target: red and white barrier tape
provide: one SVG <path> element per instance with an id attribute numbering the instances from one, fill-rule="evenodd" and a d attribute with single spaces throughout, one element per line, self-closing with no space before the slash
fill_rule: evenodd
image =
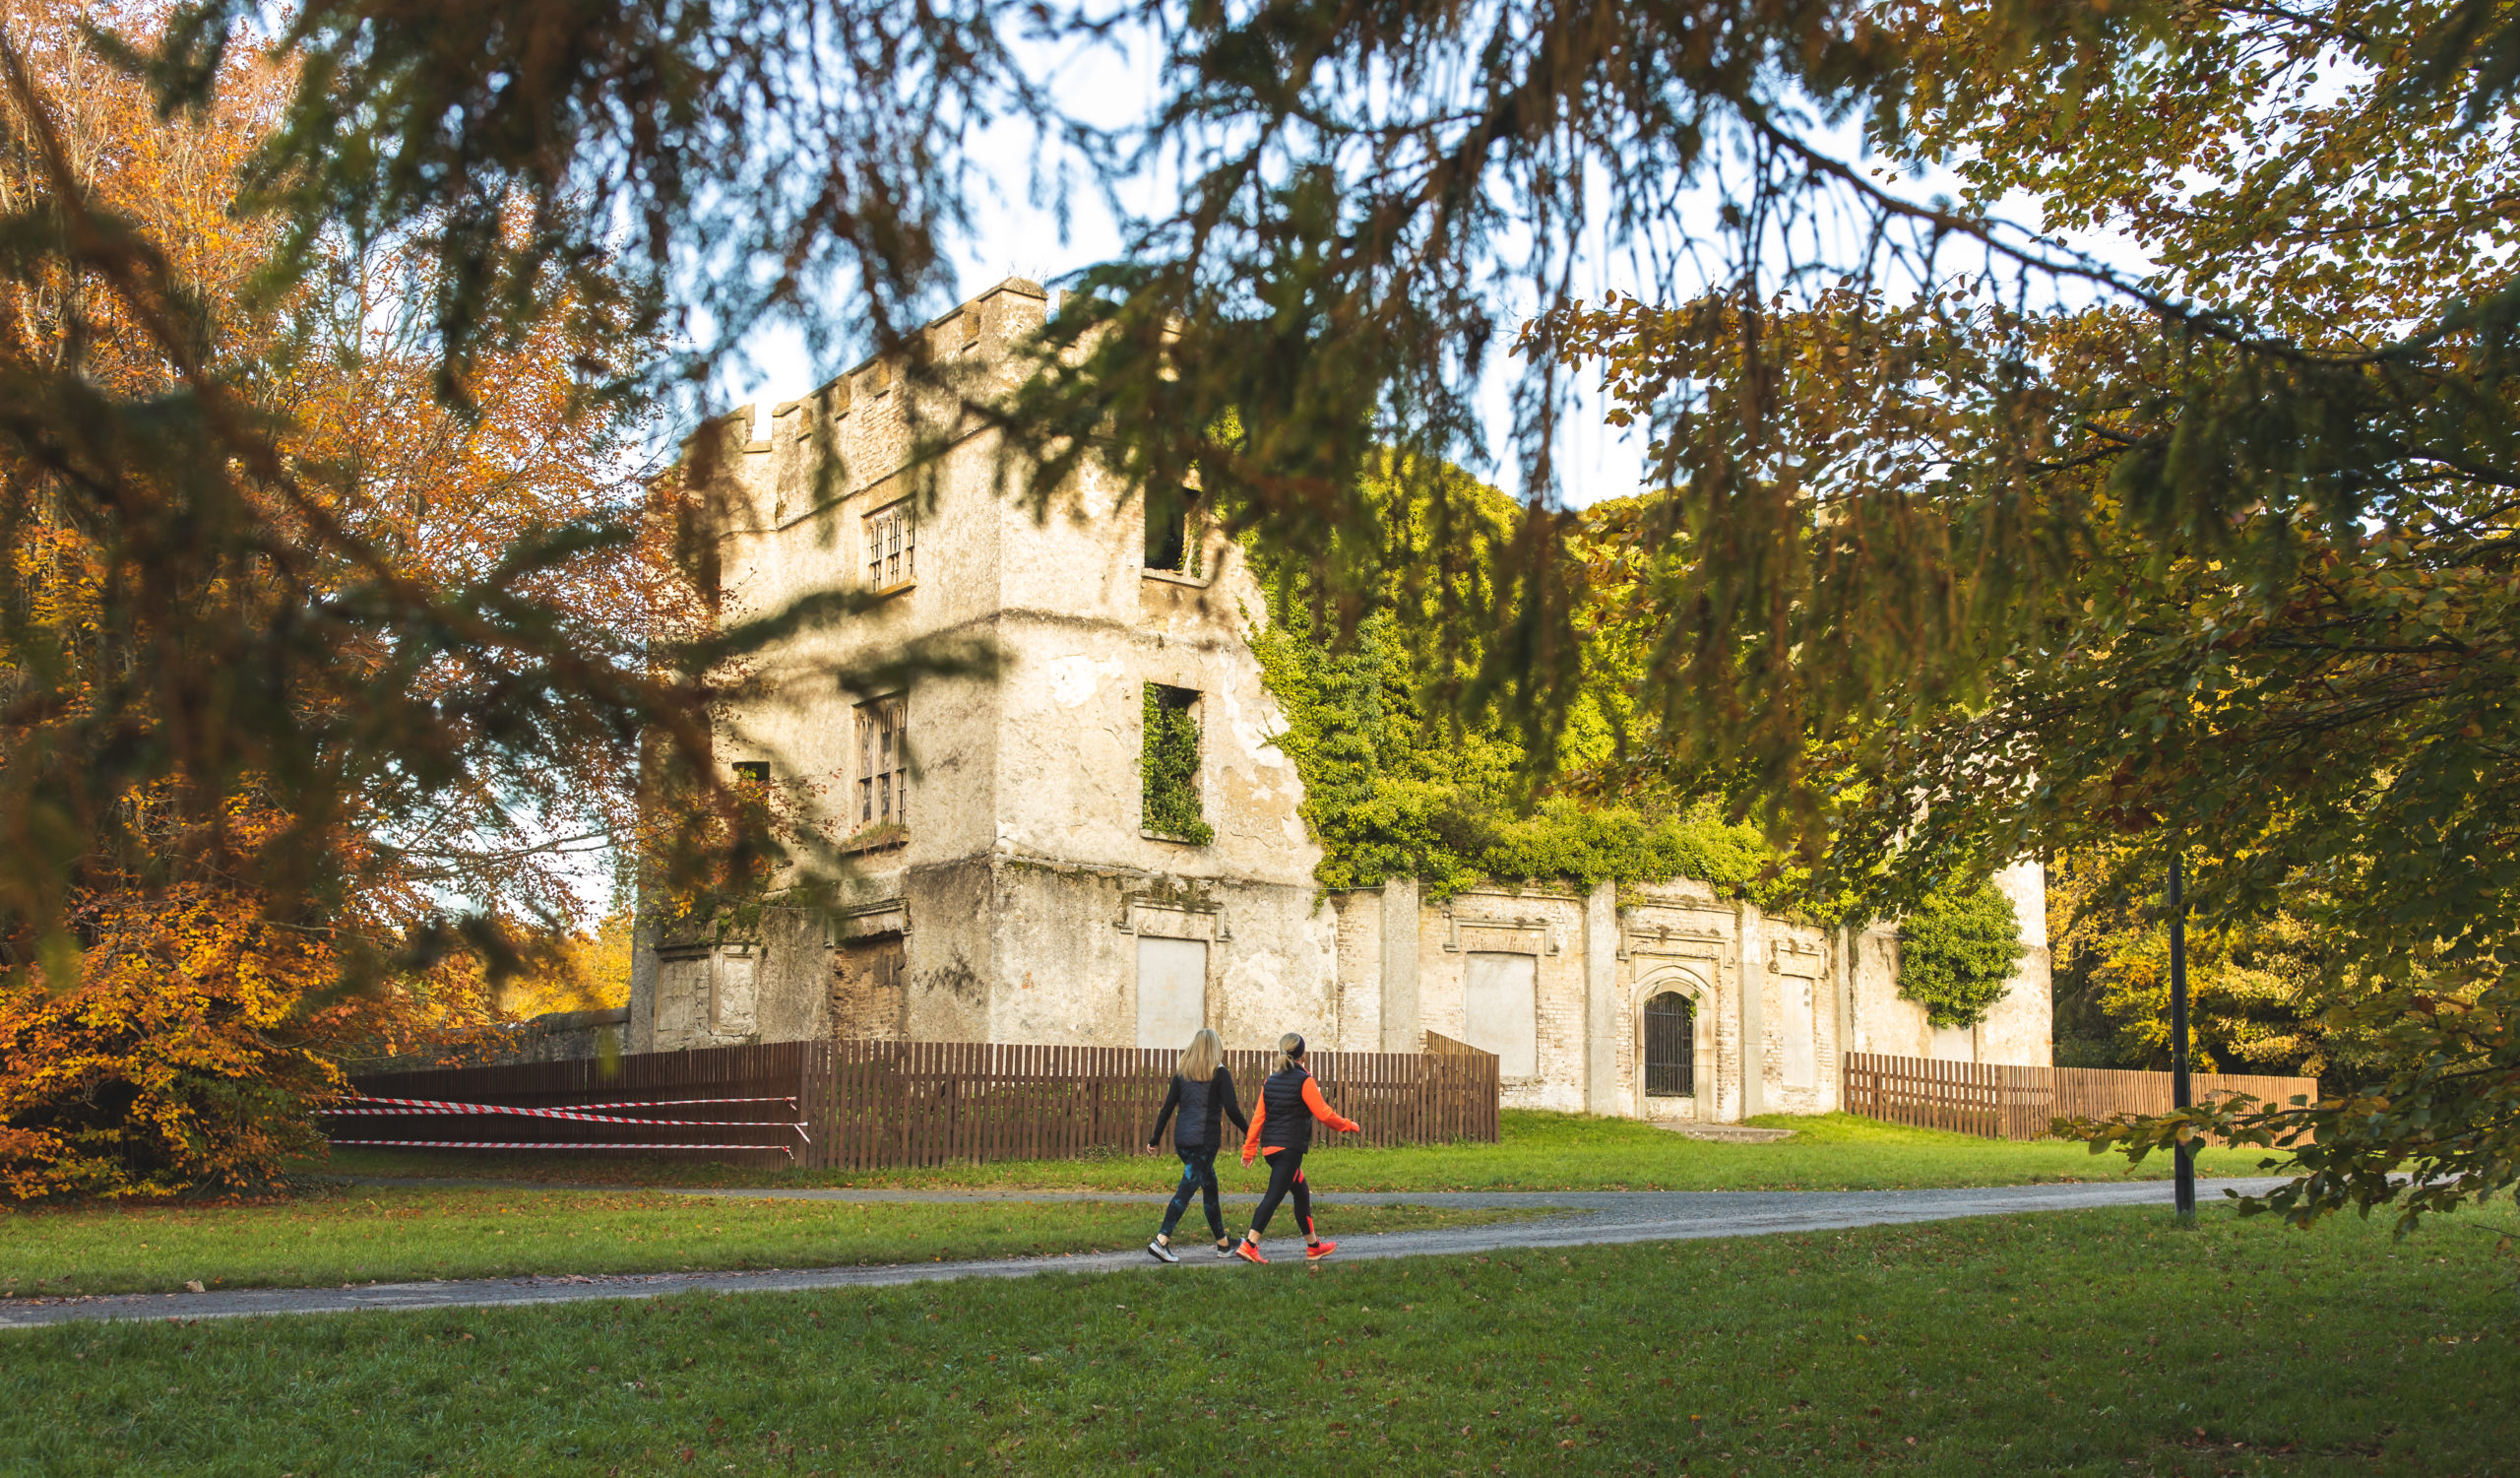
<path id="1" fill-rule="evenodd" d="M 474 1106 L 462 1109 L 384 1108 L 380 1109 L 335 1109 L 327 1112 L 337 1117 L 458 1117 L 470 1114 L 493 1114 L 612 1125 L 663 1126 L 741 1126 L 774 1125 L 776 1121 L 685 1121 L 616 1117 L 566 1110 L 512 1109 L 493 1106 Z M 802 1124 L 788 1126 L 802 1128 Z"/>
<path id="2" fill-rule="evenodd" d="M 352 1105 L 379 1105 L 456 1113 L 526 1113 L 544 1112 L 506 1106 L 384 1097 L 355 1096 L 346 1101 Z M 578 1110 L 643 1109 L 739 1103 L 796 1103 L 794 1096 L 702 1099 L 591 1104 L 577 1106 Z M 348 1111 L 327 1109 L 328 1113 Z"/>
<path id="3" fill-rule="evenodd" d="M 779 1152 L 794 1158 L 794 1149 L 782 1145 L 764 1145 L 560 1143 L 379 1140 L 335 1139 L 330 1142 L 337 1146 L 377 1147 L 432 1147 L 500 1150 L 547 1149 L 554 1150 L 679 1150 Z"/>

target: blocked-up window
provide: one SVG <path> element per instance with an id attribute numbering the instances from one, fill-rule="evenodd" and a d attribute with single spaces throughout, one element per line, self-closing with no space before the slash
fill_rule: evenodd
<path id="1" fill-rule="evenodd" d="M 1782 976 L 1781 981 L 1782 1009 L 1781 1032 L 1781 1065 L 1783 1081 L 1787 1087 L 1817 1087 L 1816 1019 L 1815 982 L 1807 977 Z"/>
<path id="2" fill-rule="evenodd" d="M 1464 1040 L 1470 1045 L 1497 1055 L 1499 1075 L 1505 1078 L 1529 1078 L 1537 1074 L 1536 957 L 1528 954 L 1474 952 L 1467 956 L 1464 990 Z"/>
<path id="3" fill-rule="evenodd" d="M 657 1032 L 661 1048 L 668 1051 L 705 1042 L 712 1038 L 748 1036 L 758 1031 L 757 958 L 750 947 L 739 947 L 673 954 L 660 959 L 658 972 Z"/>
<path id="4" fill-rule="evenodd" d="M 906 699 L 898 695 L 859 704 L 856 711 L 857 765 L 856 770 L 857 828 L 907 824 L 906 807 L 909 782 Z"/>
<path id="5" fill-rule="evenodd" d="M 902 935 L 892 934 L 846 941 L 836 953 L 833 987 L 833 1032 L 843 1040 L 901 1040 L 907 1015 L 905 944 Z"/>
<path id="6" fill-rule="evenodd" d="M 868 587 L 880 591 L 911 584 L 915 578 L 914 559 L 915 526 L 910 499 L 903 499 L 866 515 L 864 521 L 867 560 Z"/>
<path id="7" fill-rule="evenodd" d="M 714 961 L 709 1016 L 712 1033 L 720 1035 L 749 1035 L 757 1030 L 756 959 L 749 954 L 720 953 Z"/>
<path id="8" fill-rule="evenodd" d="M 1138 937 L 1137 1045 L 1142 1048 L 1178 1051 L 1206 1024 L 1207 942 L 1196 940 L 1142 936 Z"/>

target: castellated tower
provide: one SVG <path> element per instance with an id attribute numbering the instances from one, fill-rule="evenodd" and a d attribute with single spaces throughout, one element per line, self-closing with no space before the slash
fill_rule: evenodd
<path id="1" fill-rule="evenodd" d="M 972 435 L 945 454 L 932 503 L 910 496 L 903 388 L 879 363 L 775 411 L 754 440 L 726 460 L 738 524 L 722 537 L 722 599 L 727 619 L 777 610 L 809 592 L 852 583 L 881 597 L 873 612 L 801 639 L 789 657 L 875 660 L 917 638 L 976 637 L 994 643 L 1003 666 L 994 679 L 935 679 L 866 702 L 793 685 L 740 714 L 720 740 L 722 763 L 754 767 L 847 842 L 859 875 L 837 918 L 771 915 L 756 939 L 722 948 L 647 940 L 634 973 L 633 1051 L 815 1036 L 1177 1047 L 1204 1024 L 1237 1047 L 1269 1045 L 1286 1029 L 1336 1041 L 1335 912 L 1319 899 L 1293 765 L 1266 740 L 1281 725 L 1242 628 L 1265 605 L 1233 545 L 1185 524 L 1178 496 L 1144 498 L 1087 478 L 1037 520 L 1020 488 L 1000 488 L 993 435 Z M 1041 323 L 1049 305 L 1037 285 L 1009 280 L 930 326 L 928 352 L 989 361 Z M 1143 815 L 1151 715 L 1176 793 L 1167 817 Z M 838 450 L 847 476 L 834 503 L 815 504 L 817 434 Z"/>

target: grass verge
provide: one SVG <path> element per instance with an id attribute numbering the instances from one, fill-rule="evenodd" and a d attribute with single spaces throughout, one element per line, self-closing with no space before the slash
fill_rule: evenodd
<path id="1" fill-rule="evenodd" d="M 1306 1168 L 1322 1186 L 1348 1190 L 1747 1190 L 1912 1189 L 2164 1178 L 2171 1163 L 2158 1155 L 2130 1173 L 2120 1156 L 2093 1156 L 2083 1145 L 2053 1141 L 2011 1142 L 1896 1125 L 1841 1114 L 1806 1118 L 1765 1117 L 1752 1123 L 1796 1129 L 1795 1138 L 1765 1145 L 1702 1142 L 1632 1120 L 1527 1111 L 1505 1111 L 1498 1143 L 1354 1149 L 1318 1140 Z M 507 1177 L 619 1185 L 770 1186 L 1169 1190 L 1180 1171 L 1172 1156 L 1141 1155 L 859 1172 L 804 1172 L 648 1160 L 346 1150 L 312 1171 L 345 1175 Z M 2207 1150 L 2199 1156 L 2200 1173 L 2211 1176 L 2258 1175 L 2263 1151 Z M 1244 1170 L 1228 1156 L 1217 1168 L 1228 1190 L 1256 1193 L 1266 1182 L 1260 1170 Z"/>
<path id="2" fill-rule="evenodd" d="M 1141 1273 L 494 1310 L 56 1328 L 15 1335 L 0 1370 L 0 1441 L 23 1470 L 53 1474 L 645 1474 L 662 1472 L 1354 1472 L 2288 1474 L 2501 1474 L 2520 1466 L 2520 1346 L 2513 1338 L 2509 1210 L 2440 1219 L 2403 1245 L 2358 1221 L 2300 1234 L 2212 1208 L 2188 1231 L 2156 1209 L 2064 1213 L 1719 1242 L 1655 1244 L 1480 1258 Z"/>
<path id="3" fill-rule="evenodd" d="M 0 1215 L 0 1289 L 15 1296 L 174 1291 L 193 1279 L 208 1287 L 307 1286 L 472 1277 L 824 1266 L 1084 1253 L 1140 1247 L 1156 1230 L 1163 1208 L 1140 1203 L 997 1202 L 902 1205 L 694 1197 L 643 1191 L 525 1193 L 491 1190 L 380 1189 L 274 1205 L 49 1210 Z M 1326 1236 L 1472 1225 L 1535 1214 L 1444 1208 L 1355 1206 L 1326 1200 L 1317 1211 Z M 1206 1227 L 1195 1201 L 1181 1228 L 1185 1249 L 1205 1249 Z M 1241 1228 L 1228 1205 L 1229 1232 Z M 1284 1218 L 1274 1230 L 1292 1236 Z"/>

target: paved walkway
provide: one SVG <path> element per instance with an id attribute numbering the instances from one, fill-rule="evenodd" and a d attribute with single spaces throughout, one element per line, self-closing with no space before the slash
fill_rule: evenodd
<path id="1" fill-rule="evenodd" d="M 2170 1203 L 2168 1181 L 1924 1190 L 1807 1192 L 1569 1192 L 1343 1193 L 1318 1201 L 1334 1232 L 1338 1203 L 1562 1209 L 1566 1215 L 1511 1222 L 1340 1239 L 1340 1260 L 1504 1253 L 1560 1247 L 1819 1231 L 2026 1212 Z M 1141 1251 L 1061 1256 L 754 1272 L 670 1273 L 455 1280 L 317 1289 L 223 1290 L 206 1293 L 0 1300 L 0 1328 L 91 1320 L 181 1318 L 508 1306 L 674 1295 L 893 1286 L 923 1281 L 1076 1271 L 1180 1276 L 1200 1271 L 1250 1273 L 1242 1263 L 1217 1259 L 1203 1244 L 1192 1242 L 1180 1265 L 1158 1265 Z M 730 1197 L 865 1201 L 1032 1200 L 1111 1200 L 1162 1203 L 1166 1195 L 1137 1193 L 805 1189 L 707 1189 L 688 1193 Z M 2223 1188 L 2261 1191 L 2283 1183 L 2276 1180 L 2200 1180 L 2199 1200 L 2220 1200 Z M 1298 1257 L 1296 1237 L 1272 1238 L 1269 1247 Z"/>

